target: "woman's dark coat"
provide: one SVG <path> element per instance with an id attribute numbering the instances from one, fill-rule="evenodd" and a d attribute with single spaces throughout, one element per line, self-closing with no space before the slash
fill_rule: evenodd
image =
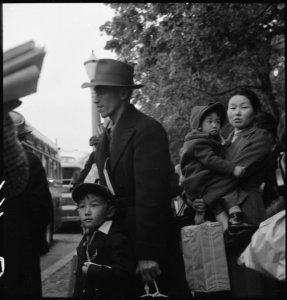
<path id="1" fill-rule="evenodd" d="M 45 171 L 40 160 L 34 154 L 27 151 L 27 155 L 29 163 L 30 173 L 29 182 L 24 192 L 19 196 L 12 198 L 6 198 L 2 206 L 4 214 L 0 217 L 3 233 L 1 243 L 1 255 L 5 260 L 5 271 L 0 280 L 1 297 L 3 296 L 11 299 L 15 297 L 24 298 L 41 297 L 41 282 L 40 255 L 45 247 L 44 232 L 47 225 L 51 220 L 53 206 Z"/>
<path id="2" fill-rule="evenodd" d="M 104 165 L 106 158 L 110 156 L 109 176 L 118 199 L 115 219 L 119 221 L 121 225 L 126 232 L 134 232 L 134 240 L 135 254 L 138 259 L 143 259 L 161 261 L 167 249 L 168 236 L 170 232 L 169 221 L 171 216 L 170 177 L 170 160 L 168 138 L 163 126 L 155 120 L 145 115 L 136 109 L 133 105 L 129 105 L 121 117 L 112 134 L 111 147 L 111 153 L 109 149 L 109 138 L 107 130 L 105 130 L 96 151 L 96 161 L 101 182 L 105 183 L 103 172 Z"/>
<path id="3" fill-rule="evenodd" d="M 253 127 L 243 131 L 241 135 L 232 143 L 226 148 L 225 159 L 232 161 L 237 165 L 246 167 L 246 172 L 240 180 L 236 178 L 223 176 L 218 176 L 211 181 L 207 193 L 202 197 L 207 204 L 212 205 L 219 199 L 230 192 L 236 187 L 238 187 L 247 193 L 248 196 L 241 205 L 242 210 L 247 214 L 254 223 L 259 224 L 265 217 L 265 211 L 261 195 L 260 196 L 259 187 L 263 179 L 265 167 L 267 168 L 272 148 L 272 138 L 270 133 L 263 129 Z M 231 141 L 233 136 L 233 132 L 228 138 L 227 141 Z"/>
<path id="4" fill-rule="evenodd" d="M 272 138 L 270 133 L 262 129 L 253 127 L 243 130 L 238 138 L 226 148 L 226 159 L 232 161 L 237 165 L 246 166 L 246 172 L 241 180 L 220 176 L 213 180 L 206 194 L 203 198 L 210 204 L 215 203 L 217 199 L 223 196 L 237 187 L 245 192 L 248 195 L 240 205 L 242 211 L 246 213 L 250 220 L 256 224 L 258 224 L 266 218 L 264 206 L 259 187 L 263 179 L 265 172 L 265 168 L 267 168 L 272 148 Z M 231 284 L 231 288 L 232 296 L 241 297 L 258 297 L 269 296 L 275 293 L 273 282 L 265 278 L 258 273 L 238 265 L 237 258 L 239 254 L 237 249 L 227 251 Z M 234 133 L 231 133 L 227 140 L 231 141 Z"/>

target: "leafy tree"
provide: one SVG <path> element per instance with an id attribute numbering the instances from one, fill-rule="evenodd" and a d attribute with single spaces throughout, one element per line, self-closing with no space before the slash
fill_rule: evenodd
<path id="1" fill-rule="evenodd" d="M 178 159 L 178 154 L 185 135 L 189 128 L 189 112 L 194 105 L 217 101 L 224 103 L 232 91 L 241 86 L 248 86 L 261 96 L 265 110 L 272 112 L 277 118 L 285 107 L 284 72 L 284 54 L 285 4 L 263 3 L 249 3 L 245 4 L 235 3 L 111 3 L 110 6 L 115 9 L 116 15 L 113 20 L 101 26 L 101 30 L 112 38 L 106 43 L 106 49 L 114 50 L 121 59 L 134 63 L 137 79 L 145 84 L 145 88 L 135 92 L 133 101 L 139 105 L 143 111 L 161 121 L 168 131 L 172 156 L 175 163 Z"/>

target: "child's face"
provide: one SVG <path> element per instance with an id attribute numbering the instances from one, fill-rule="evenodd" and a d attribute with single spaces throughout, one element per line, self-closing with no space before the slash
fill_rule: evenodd
<path id="1" fill-rule="evenodd" d="M 88 194 L 79 202 L 78 209 L 79 215 L 83 226 L 86 228 L 91 229 L 96 227 L 102 224 L 107 218 L 108 217 L 110 217 L 111 210 L 108 204 L 101 196 L 93 194 Z"/>
<path id="2" fill-rule="evenodd" d="M 216 112 L 212 112 L 206 116 L 203 120 L 201 126 L 202 131 L 206 133 L 214 134 L 218 134 L 220 130 L 221 126 L 221 122 L 220 117 Z"/>

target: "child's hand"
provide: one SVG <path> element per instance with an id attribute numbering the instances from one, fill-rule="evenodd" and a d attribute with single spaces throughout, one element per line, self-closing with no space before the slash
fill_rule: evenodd
<path id="1" fill-rule="evenodd" d="M 197 225 L 201 224 L 205 222 L 205 213 L 203 212 L 196 212 L 196 214 L 194 218 L 195 225 Z"/>
<path id="2" fill-rule="evenodd" d="M 197 212 L 202 212 L 206 211 L 206 205 L 203 199 L 202 198 L 198 198 L 198 199 L 193 200 L 191 203 L 192 208 Z"/>
<path id="3" fill-rule="evenodd" d="M 244 167 L 240 166 L 235 166 L 234 170 L 233 171 L 233 175 L 236 177 L 242 177 L 244 175 L 245 171 L 246 171 Z"/>

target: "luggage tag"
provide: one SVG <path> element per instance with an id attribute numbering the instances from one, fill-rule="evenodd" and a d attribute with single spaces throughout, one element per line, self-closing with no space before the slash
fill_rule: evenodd
<path id="1" fill-rule="evenodd" d="M 284 184 L 284 182 L 281 169 L 279 168 L 278 167 L 275 171 L 277 184 L 279 186 L 283 186 Z"/>
<path id="2" fill-rule="evenodd" d="M 140 296 L 141 297 L 169 297 L 165 295 L 160 293 L 160 292 L 157 285 L 155 280 L 154 279 L 153 283 L 156 290 L 155 293 L 150 293 L 150 290 L 148 282 L 146 282 L 144 289 L 145 290 L 145 294 Z"/>
<path id="3" fill-rule="evenodd" d="M 283 173 L 280 167 L 280 160 L 282 157 L 283 156 L 279 156 L 277 159 L 277 169 L 275 171 L 277 185 L 280 187 L 284 185 Z"/>

